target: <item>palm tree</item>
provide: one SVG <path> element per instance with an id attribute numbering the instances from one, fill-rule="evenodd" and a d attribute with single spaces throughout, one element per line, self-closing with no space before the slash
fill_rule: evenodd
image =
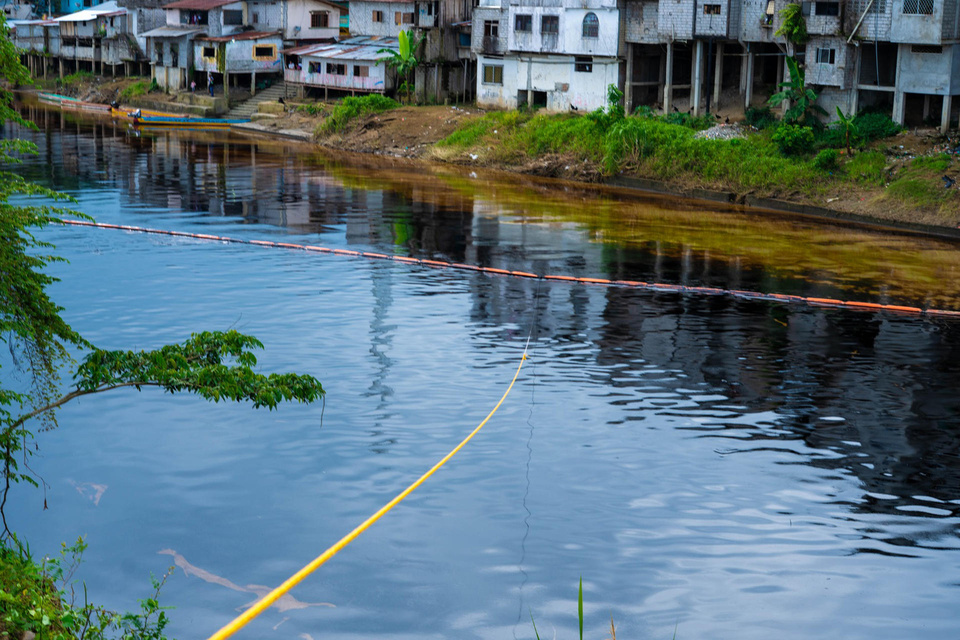
<path id="1" fill-rule="evenodd" d="M 412 34 L 401 30 L 398 36 L 399 49 L 382 48 L 376 53 L 386 53 L 392 57 L 386 59 L 386 64 L 394 69 L 401 80 L 401 84 L 398 88 L 406 93 L 407 101 L 409 103 L 410 89 L 409 76 L 420 63 L 415 54 L 423 40 L 423 36 L 414 40 Z"/>

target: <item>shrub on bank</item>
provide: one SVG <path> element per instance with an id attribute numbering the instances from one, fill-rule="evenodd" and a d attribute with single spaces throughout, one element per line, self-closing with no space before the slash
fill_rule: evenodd
<path id="1" fill-rule="evenodd" d="M 840 166 L 839 164 L 840 154 L 838 150 L 833 148 L 821 150 L 815 157 L 813 163 L 816 168 L 826 172 L 830 172 L 837 171 Z"/>
<path id="2" fill-rule="evenodd" d="M 151 91 L 155 81 L 140 80 L 129 85 L 122 89 L 119 96 L 122 101 L 125 101 L 135 97 L 144 95 Z"/>
<path id="3" fill-rule="evenodd" d="M 814 133 L 812 127 L 789 124 L 782 124 L 775 129 L 771 137 L 772 141 L 777 145 L 781 153 L 785 155 L 796 156 L 806 155 L 812 152 L 815 141 Z"/>
<path id="4" fill-rule="evenodd" d="M 361 97 L 347 97 L 342 99 L 340 103 L 333 108 L 330 114 L 317 128 L 317 134 L 339 133 L 346 129 L 347 125 L 356 120 L 369 114 L 387 111 L 399 107 L 399 103 L 388 97 L 378 94 L 372 94 Z"/>

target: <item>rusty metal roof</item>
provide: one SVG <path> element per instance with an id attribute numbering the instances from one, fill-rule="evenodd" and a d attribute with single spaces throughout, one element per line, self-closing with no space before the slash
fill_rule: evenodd
<path id="1" fill-rule="evenodd" d="M 390 56 L 386 53 L 379 53 L 380 49 L 399 49 L 398 39 L 394 37 L 360 36 L 337 43 L 309 45 L 289 50 L 284 53 L 296 55 L 327 59 L 362 60 L 379 60 Z"/>
<path id="2" fill-rule="evenodd" d="M 213 37 L 199 37 L 195 39 L 212 42 L 225 42 L 236 41 L 257 40 L 269 37 L 280 37 L 280 31 L 247 31 L 230 35 Z"/>

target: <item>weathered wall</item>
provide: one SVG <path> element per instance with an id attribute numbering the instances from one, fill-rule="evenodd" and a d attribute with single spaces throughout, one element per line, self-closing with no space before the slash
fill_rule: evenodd
<path id="1" fill-rule="evenodd" d="M 479 106 L 510 109 L 518 107 L 518 92 L 529 90 L 546 93 L 547 101 L 546 110 L 562 112 L 576 110 L 584 113 L 604 106 L 606 101 L 606 89 L 609 84 L 617 84 L 619 77 L 619 62 L 614 58 L 592 58 L 592 72 L 576 72 L 574 58 L 569 56 L 554 56 L 533 55 L 529 56 L 510 56 L 503 59 L 491 59 L 484 56 L 478 56 L 478 70 L 477 101 Z M 485 83 L 483 67 L 488 64 L 503 65 L 503 85 Z"/>
<path id="2" fill-rule="evenodd" d="M 902 92 L 938 95 L 946 95 L 950 93 L 952 74 L 954 67 L 954 47 L 949 46 L 943 47 L 943 53 L 915 52 L 912 46 L 903 43 L 900 47 L 899 57 L 900 71 L 899 75 L 900 83 L 898 87 Z"/>
<path id="3" fill-rule="evenodd" d="M 339 35 L 340 9 L 339 7 L 314 0 L 289 0 L 287 7 L 287 23 L 283 35 L 284 39 L 290 40 L 299 39 L 305 40 L 316 39 L 337 39 Z M 311 14 L 314 12 L 325 12 L 329 14 L 327 28 L 311 28 L 312 21 Z"/>
<path id="4" fill-rule="evenodd" d="M 196 70 L 204 72 L 211 71 L 218 72 L 216 57 L 203 57 L 203 47 L 218 47 L 225 43 L 226 71 L 233 73 L 281 73 L 282 69 L 280 50 L 282 49 L 282 39 L 278 36 L 256 40 L 240 40 L 223 43 L 197 39 L 193 43 L 193 53 Z M 254 52 L 255 47 L 269 47 L 271 51 L 270 55 L 255 57 Z"/>
<path id="5" fill-rule="evenodd" d="M 393 37 L 398 37 L 400 30 L 409 30 L 413 28 L 413 23 L 406 23 L 396 24 L 396 14 L 409 14 L 414 13 L 414 2 L 373 2 L 365 0 L 351 0 L 350 5 L 350 31 L 353 36 L 363 35 Z M 383 22 L 373 22 L 373 13 L 376 11 L 382 12 Z"/>
<path id="6" fill-rule="evenodd" d="M 934 2 L 932 15 L 903 14 L 903 0 L 893 0 L 893 12 L 890 38 L 891 42 L 905 43 L 940 44 L 942 40 L 942 27 L 944 7 L 943 2 Z"/>
<path id="7" fill-rule="evenodd" d="M 622 18 L 624 22 L 625 41 L 630 43 L 653 44 L 660 42 L 658 32 L 658 13 L 659 3 L 655 1 L 632 0 L 626 3 Z"/>
<path id="8" fill-rule="evenodd" d="M 852 82 L 852 74 L 855 60 L 853 51 L 851 46 L 846 45 L 844 37 L 812 37 L 808 42 L 806 48 L 806 60 L 805 81 L 807 85 L 836 87 L 841 89 L 850 87 Z M 824 62 L 817 62 L 817 50 L 824 50 Z M 825 60 L 829 59 L 826 52 L 834 50 L 834 60 L 832 64 Z"/>
<path id="9" fill-rule="evenodd" d="M 661 37 L 671 40 L 690 40 L 693 36 L 693 15 L 695 4 L 695 0 L 667 0 L 661 3 L 658 12 L 658 31 Z"/>

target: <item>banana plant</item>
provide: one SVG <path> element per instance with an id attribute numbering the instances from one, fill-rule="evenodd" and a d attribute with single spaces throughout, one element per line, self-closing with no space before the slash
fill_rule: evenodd
<path id="1" fill-rule="evenodd" d="M 838 105 L 836 109 L 838 117 L 838 121 L 840 128 L 843 133 L 847 154 L 849 157 L 851 154 L 851 139 L 856 137 L 859 133 L 856 123 L 855 123 L 853 115 L 845 116 Z"/>
<path id="2" fill-rule="evenodd" d="M 767 103 L 771 106 L 776 106 L 788 100 L 792 105 L 785 113 L 783 119 L 786 123 L 821 128 L 822 124 L 817 116 L 826 116 L 827 112 L 821 107 L 815 103 L 818 96 L 813 90 L 805 86 L 805 75 L 794 57 L 787 57 L 786 61 L 789 72 L 789 79 L 779 84 L 781 90 L 770 97 Z"/>
<path id="3" fill-rule="evenodd" d="M 379 49 L 377 53 L 384 53 L 390 56 L 386 61 L 387 66 L 394 69 L 401 81 L 399 88 L 403 90 L 409 103 L 411 84 L 408 76 L 415 70 L 419 63 L 416 53 L 424 38 L 414 38 L 412 32 L 400 31 L 398 37 L 399 49 L 383 48 Z"/>

